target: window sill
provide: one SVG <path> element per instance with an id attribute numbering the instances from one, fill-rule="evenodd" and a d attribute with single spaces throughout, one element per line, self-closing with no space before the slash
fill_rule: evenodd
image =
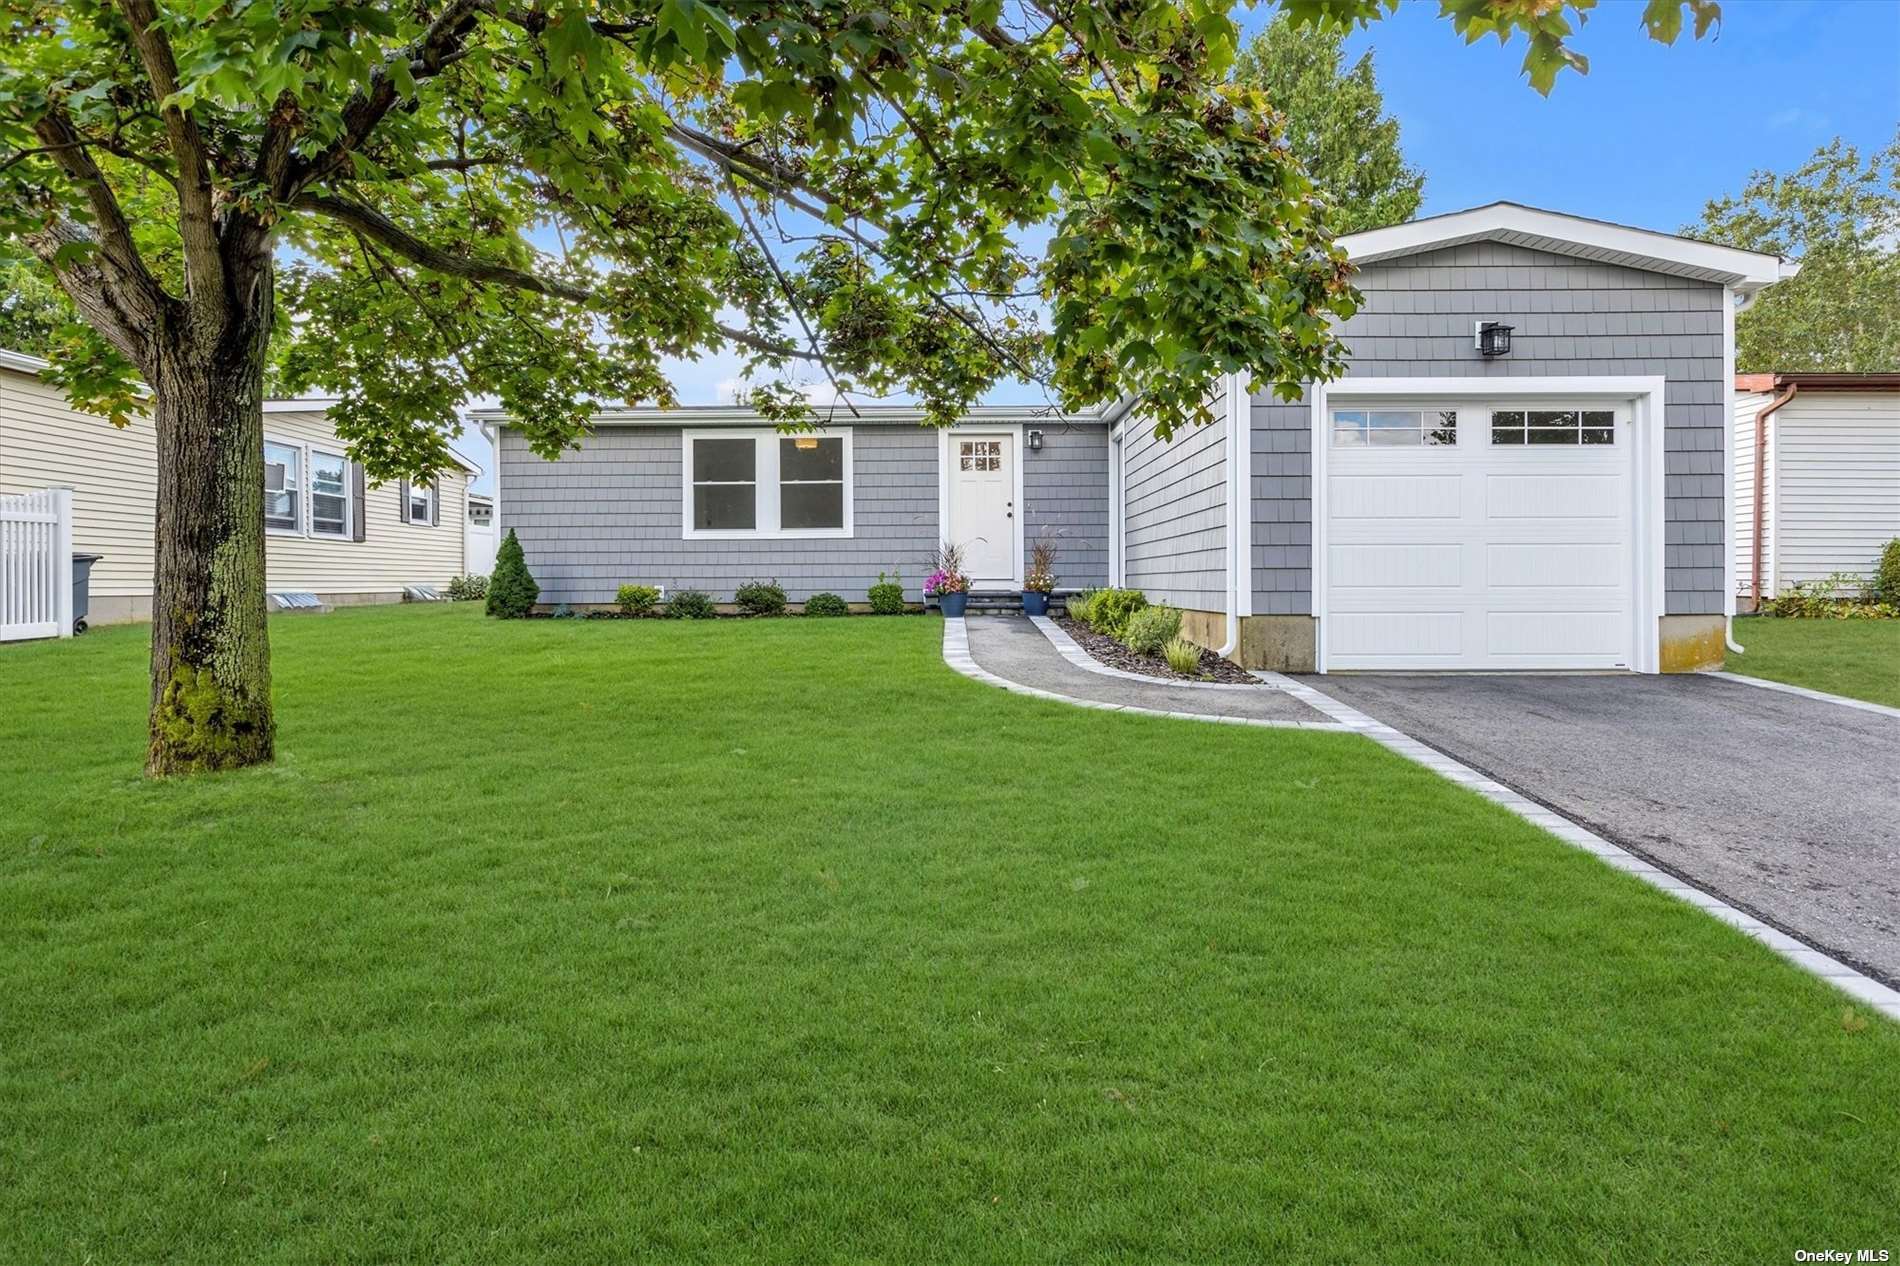
<path id="1" fill-rule="evenodd" d="M 728 530 L 708 529 L 685 529 L 682 535 L 682 540 L 801 540 L 824 539 L 852 539 L 853 530 L 849 527 L 837 529 L 809 529 L 775 530 L 739 529 Z"/>

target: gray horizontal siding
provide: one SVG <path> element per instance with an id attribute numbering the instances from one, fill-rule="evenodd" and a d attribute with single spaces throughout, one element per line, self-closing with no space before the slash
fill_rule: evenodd
<path id="1" fill-rule="evenodd" d="M 1717 614 L 1723 609 L 1723 290 L 1716 284 L 1481 241 L 1369 266 L 1357 278 L 1365 306 L 1340 329 L 1351 353 L 1350 375 L 1383 377 L 1465 377 L 1659 375 L 1665 378 L 1665 611 L 1672 614 Z M 1252 400 L 1255 610 L 1264 613 L 1311 613 L 1311 498 L 1310 409 L 1304 404 L 1285 405 L 1263 391 Z M 1470 345 L 1477 320 L 1500 320 L 1515 327 L 1511 355 L 1486 361 Z"/>
<path id="2" fill-rule="evenodd" d="M 880 571 L 900 573 L 908 597 L 917 601 L 938 532 L 937 434 L 914 426 L 854 428 L 854 535 L 851 539 L 682 540 L 681 431 L 673 428 L 604 427 L 552 463 L 531 453 L 518 433 L 504 429 L 500 444 L 500 530 L 516 530 L 545 603 L 608 603 L 623 582 L 706 590 L 718 601 L 730 601 L 736 586 L 752 579 L 777 579 L 794 603 L 823 590 L 860 602 Z"/>
<path id="3" fill-rule="evenodd" d="M 1041 452 L 1024 451 L 1025 553 L 1041 536 L 1053 540 L 1057 549 L 1056 572 L 1060 589 L 1080 589 L 1107 585 L 1109 573 L 1108 556 L 1110 445 L 1107 428 L 1098 426 L 1044 426 Z"/>
<path id="4" fill-rule="evenodd" d="M 1227 509 L 1226 428 L 1218 422 L 1176 433 L 1170 442 L 1158 440 L 1141 417 L 1132 415 L 1123 440 L 1124 575 L 1127 586 L 1143 590 L 1151 601 L 1185 609 L 1225 612 L 1227 604 Z M 1211 401 L 1217 420 L 1227 411 L 1224 378 Z"/>

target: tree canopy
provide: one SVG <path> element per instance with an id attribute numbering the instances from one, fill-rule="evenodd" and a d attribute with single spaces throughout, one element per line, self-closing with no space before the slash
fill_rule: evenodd
<path id="1" fill-rule="evenodd" d="M 1261 92 L 1284 116 L 1286 141 L 1330 210 L 1330 223 L 1337 232 L 1354 232 L 1401 223 L 1414 217 L 1422 199 L 1425 175 L 1405 162 L 1400 146 L 1400 121 L 1387 114 L 1369 50 L 1346 69 L 1344 55 L 1345 29 L 1335 25 L 1299 25 L 1282 12 L 1238 54 L 1234 79 Z"/>
<path id="2" fill-rule="evenodd" d="M 776 384 L 796 367 L 873 395 L 906 391 L 947 422 L 1005 376 L 1038 380 L 1070 408 L 1141 393 L 1161 431 L 1203 419 L 1207 376 L 1247 368 L 1259 382 L 1295 383 L 1339 369 L 1328 323 L 1353 309 L 1347 268 L 1331 239 L 1352 221 L 1322 204 L 1263 85 L 1228 78 L 1237 36 L 1224 0 L 1119 4 L 711 0 L 453 0 L 390 8 L 311 0 L 44 0 L 13 5 L 0 66 L 0 230 L 30 245 L 72 294 L 97 337 L 68 386 L 106 402 L 150 357 L 145 333 L 184 309 L 260 285 L 257 244 L 282 257 L 275 351 L 289 389 L 320 383 L 344 392 L 336 423 L 374 476 L 425 475 L 443 464 L 458 401 L 497 395 L 545 453 L 574 441 L 594 399 L 671 402 L 661 358 L 737 349 L 760 380 Z M 1498 0 L 1445 0 L 1444 13 L 1466 37 L 1527 35 L 1527 71 L 1540 89 L 1579 59 L 1563 40 L 1590 0 L 1530 6 Z M 1716 13 L 1709 0 L 1651 0 L 1643 17 L 1657 38 L 1673 39 L 1687 10 L 1701 31 Z M 1295 19 L 1366 23 L 1397 0 L 1293 1 Z M 791 422 L 805 414 L 789 387 L 763 387 L 754 403 Z"/>
<path id="3" fill-rule="evenodd" d="M 1699 223 L 1684 231 L 1737 247 L 1799 258 L 1802 267 L 1795 278 L 1772 287 L 1737 319 L 1737 368 L 1745 372 L 1900 372 L 1900 135 L 1884 148 L 1866 156 L 1837 137 L 1791 173 L 1755 172 L 1739 194 L 1710 200 Z"/>

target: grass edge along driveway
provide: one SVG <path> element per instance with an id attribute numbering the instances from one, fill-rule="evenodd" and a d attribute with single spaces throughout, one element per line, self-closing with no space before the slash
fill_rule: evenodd
<path id="1" fill-rule="evenodd" d="M 1726 667 L 1732 672 L 1900 708 L 1900 620 L 1844 620 L 1749 617 L 1736 620 L 1735 639 L 1747 649 L 1745 655 L 1729 655 Z"/>
<path id="2" fill-rule="evenodd" d="M 1900 1032 L 1738 934 L 1357 736 L 1240 729 L 1075 709 L 966 682 L 941 665 L 936 619 L 676 623 L 490 622 L 469 610 L 424 606 L 273 621 L 282 757 L 274 768 L 168 785 L 142 781 L 143 629 L 0 652 L 0 965 L 0 1259 L 24 1261 L 1179 1260 L 1783 1260 L 1799 1246 L 1892 1243 L 1900 1200 Z"/>

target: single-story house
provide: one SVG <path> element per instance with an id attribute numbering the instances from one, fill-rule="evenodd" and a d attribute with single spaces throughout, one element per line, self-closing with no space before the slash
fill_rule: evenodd
<path id="1" fill-rule="evenodd" d="M 1210 385 L 1221 422 L 1158 442 L 1135 402 L 1080 417 L 1022 408 L 983 408 L 943 431 L 920 428 L 906 409 L 866 409 L 808 436 L 782 436 L 743 408 L 602 409 L 592 434 L 557 461 L 537 457 L 499 411 L 475 415 L 496 443 L 498 526 L 517 531 L 546 603 L 606 604 L 623 581 L 702 589 L 725 601 L 748 578 L 778 578 L 795 602 L 824 589 L 858 601 L 880 572 L 897 573 L 914 601 L 934 542 L 961 543 L 978 590 L 1020 588 L 1027 549 L 1044 534 L 1057 540 L 1061 586 L 1126 585 L 1186 611 L 1189 635 L 1254 667 L 1300 670 L 1692 669 L 1722 661 L 1735 586 L 1728 547 L 1734 312 L 1796 266 L 1771 256 L 1502 202 L 1343 238 L 1366 303 L 1339 331 L 1351 353 L 1348 372 L 1290 402 L 1231 374 Z"/>
<path id="2" fill-rule="evenodd" d="M 1741 608 L 1747 610 L 1799 583 L 1826 579 L 1836 573 L 1872 576 L 1884 544 L 1900 535 L 1900 374 L 1761 373 L 1739 375 L 1736 380 L 1734 439 L 1734 570 Z"/>
<path id="3" fill-rule="evenodd" d="M 274 593 L 308 593 L 329 604 L 400 601 L 407 586 L 443 586 L 463 568 L 467 489 L 479 468 L 465 461 L 431 485 L 397 482 L 368 487 L 360 466 L 348 460 L 327 419 L 328 400 L 274 400 L 264 403 L 267 587 Z M 124 429 L 73 407 L 63 394 L 40 377 L 45 360 L 0 350 L 0 494 L 22 493 L 59 485 L 73 489 L 73 550 L 102 556 L 91 571 L 89 624 L 149 620 L 155 567 L 156 435 L 149 417 L 137 417 Z"/>

